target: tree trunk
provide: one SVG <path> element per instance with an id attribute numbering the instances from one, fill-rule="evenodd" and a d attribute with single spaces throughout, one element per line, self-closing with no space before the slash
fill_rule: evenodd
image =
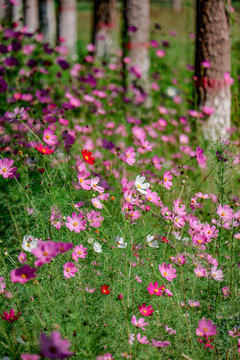
<path id="1" fill-rule="evenodd" d="M 56 19 L 55 8 L 55 4 L 54 0 L 39 0 L 39 14 L 40 30 L 44 37 L 44 41 L 49 43 L 53 46 L 56 40 Z"/>
<path id="2" fill-rule="evenodd" d="M 14 23 L 16 23 L 21 26 L 23 21 L 23 2 L 22 0 L 18 0 L 18 2 L 17 4 L 12 6 L 12 18 Z"/>
<path id="3" fill-rule="evenodd" d="M 124 0 L 124 9 L 123 13 L 124 19 L 123 42 L 123 56 L 126 57 L 127 55 L 131 58 L 131 62 L 128 66 L 127 64 L 125 73 L 129 78 L 127 82 L 135 81 L 136 77 L 136 72 L 134 75 L 134 71 L 128 71 L 131 69 L 135 69 L 137 72 L 140 71 L 141 77 L 139 81 L 144 92 L 148 93 L 149 89 L 149 68 L 150 64 L 148 48 L 149 33 L 150 15 L 149 0 Z"/>
<path id="4" fill-rule="evenodd" d="M 180 12 L 181 10 L 181 0 L 173 0 L 173 11 L 176 12 Z"/>
<path id="5" fill-rule="evenodd" d="M 39 26 L 38 9 L 38 0 L 25 0 L 23 1 L 24 11 L 24 26 L 25 24 L 28 28 L 29 33 L 33 33 L 37 30 Z"/>
<path id="6" fill-rule="evenodd" d="M 204 133 L 206 138 L 215 138 L 219 133 L 226 135 L 226 128 L 231 127 L 231 94 L 229 81 L 226 81 L 225 74 L 230 72 L 230 27 L 228 14 L 227 14 L 224 0 L 197 0 L 197 21 L 196 25 L 197 31 L 196 46 L 195 69 L 198 104 L 201 110 L 205 107 L 211 107 L 214 111 L 204 122 L 203 127 Z M 211 62 L 210 64 L 205 61 Z"/>
<path id="7" fill-rule="evenodd" d="M 1 20 L 3 25 L 8 26 L 10 27 L 12 22 L 12 8 L 13 6 L 10 0 L 0 0 L 0 20 Z"/>
<path id="8" fill-rule="evenodd" d="M 115 25 L 115 18 L 116 4 L 115 0 L 95 0 L 94 3 L 93 36 L 93 43 L 95 46 L 95 54 L 97 58 L 107 57 L 111 54 L 113 41 L 112 40 L 112 31 Z"/>
<path id="9" fill-rule="evenodd" d="M 59 24 L 59 37 L 65 40 L 64 44 L 67 48 L 70 54 L 73 56 L 76 54 L 77 31 L 77 1 L 75 0 L 60 0 L 59 13 L 59 20 L 58 18 Z"/>

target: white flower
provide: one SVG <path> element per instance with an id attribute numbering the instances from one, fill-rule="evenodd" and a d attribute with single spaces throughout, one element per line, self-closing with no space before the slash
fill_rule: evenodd
<path id="1" fill-rule="evenodd" d="M 29 252 L 33 251 L 31 250 L 37 248 L 38 244 L 38 239 L 33 237 L 32 235 L 25 235 L 23 239 L 22 247 L 25 251 Z"/>
<path id="2" fill-rule="evenodd" d="M 100 253 L 102 253 L 102 247 L 96 240 L 93 244 L 93 248 L 95 252 Z"/>
<path id="3" fill-rule="evenodd" d="M 88 240 L 88 244 L 93 244 L 94 240 L 93 238 L 89 238 Z"/>
<path id="4" fill-rule="evenodd" d="M 135 180 L 135 184 L 136 188 L 139 192 L 143 194 L 147 194 L 146 189 L 147 189 L 151 186 L 150 185 L 149 183 L 145 183 L 144 185 L 144 181 L 147 179 L 144 177 L 140 177 L 142 176 L 138 175 Z"/>
<path id="5" fill-rule="evenodd" d="M 122 237 L 119 238 L 119 235 L 117 235 L 115 241 L 116 244 L 118 248 L 125 248 L 127 247 L 127 243 L 125 241 L 124 243 L 124 238 Z"/>
<path id="6" fill-rule="evenodd" d="M 157 248 L 159 247 L 158 242 L 157 240 L 151 241 L 155 238 L 153 237 L 155 236 L 147 235 L 147 237 L 146 241 L 149 246 L 153 248 Z"/>

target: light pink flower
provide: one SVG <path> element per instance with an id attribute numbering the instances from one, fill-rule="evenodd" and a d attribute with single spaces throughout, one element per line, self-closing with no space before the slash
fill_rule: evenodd
<path id="1" fill-rule="evenodd" d="M 197 266 L 196 270 L 195 268 L 194 270 L 195 274 L 199 277 L 205 277 L 207 276 L 207 272 L 206 269 L 200 266 Z"/>
<path id="2" fill-rule="evenodd" d="M 17 168 L 18 167 L 12 167 L 12 166 L 14 162 L 12 159 L 4 158 L 5 159 L 0 159 L 0 175 L 2 175 L 4 179 L 5 178 L 13 178 L 15 175 Z"/>
<path id="3" fill-rule="evenodd" d="M 138 321 L 134 315 L 131 320 L 132 324 L 137 327 L 138 327 L 145 331 L 144 325 L 145 326 L 149 325 L 147 324 L 149 323 L 144 321 L 146 320 L 144 318 L 140 318 Z"/>
<path id="4" fill-rule="evenodd" d="M 160 348 L 169 346 L 171 343 L 167 341 L 158 341 L 154 339 L 150 340 L 152 341 L 152 345 L 156 347 L 160 347 Z"/>
<path id="5" fill-rule="evenodd" d="M 171 171 L 166 171 L 163 175 L 163 186 L 164 184 L 165 188 L 170 189 L 173 184 L 171 180 L 172 180 L 173 176 L 171 175 Z"/>
<path id="6" fill-rule="evenodd" d="M 79 258 L 84 258 L 82 259 L 86 258 L 87 254 L 88 254 L 87 249 L 85 246 L 84 248 L 82 244 L 78 245 L 74 248 L 72 255 L 73 260 L 77 262 L 79 261 Z"/>
<path id="7" fill-rule="evenodd" d="M 222 270 L 218 269 L 217 270 L 217 266 L 213 266 L 211 269 L 211 274 L 214 280 L 218 281 L 222 281 L 224 280 L 223 275 L 223 274 Z"/>
<path id="8" fill-rule="evenodd" d="M 101 202 L 98 198 L 92 198 L 91 201 L 94 207 L 99 208 L 97 209 L 102 209 L 103 208 L 103 204 Z"/>
<path id="9" fill-rule="evenodd" d="M 54 135 L 54 131 L 52 131 L 52 130 L 48 128 L 43 131 L 43 141 L 49 145 L 55 145 L 57 142 L 57 137 L 58 136 Z"/>
<path id="10" fill-rule="evenodd" d="M 172 264 L 165 265 L 167 264 L 164 261 L 163 265 L 159 265 L 159 271 L 160 271 L 162 276 L 166 278 L 168 281 L 172 281 L 173 279 L 177 277 L 176 270 L 176 269 L 172 267 Z"/>
<path id="11" fill-rule="evenodd" d="M 146 336 L 143 336 L 141 339 L 141 335 L 139 332 L 137 335 L 137 339 L 139 343 L 146 344 L 150 343 L 148 342 L 150 341 L 148 341 Z"/>
<path id="12" fill-rule="evenodd" d="M 85 190 L 89 190 L 91 189 L 90 182 L 91 184 L 91 180 L 90 179 L 86 179 L 90 176 L 90 173 L 86 172 L 84 170 L 80 172 L 77 177 L 78 178 L 78 182 L 81 187 Z"/>
<path id="13" fill-rule="evenodd" d="M 94 177 L 96 178 L 92 178 L 90 184 L 90 185 L 94 191 L 98 191 L 100 193 L 104 192 L 104 188 L 100 186 L 96 185 L 99 183 L 100 179 L 99 177 Z"/>

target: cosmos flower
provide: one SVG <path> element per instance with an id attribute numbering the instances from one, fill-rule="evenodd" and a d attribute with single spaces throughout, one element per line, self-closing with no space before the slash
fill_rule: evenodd
<path id="1" fill-rule="evenodd" d="M 106 294 L 104 295 L 109 294 L 110 294 L 111 290 L 108 285 L 105 284 L 101 286 L 101 290 L 102 294 Z"/>
<path id="2" fill-rule="evenodd" d="M 173 279 L 177 277 L 176 270 L 176 269 L 172 267 L 172 264 L 165 265 L 167 264 L 165 263 L 162 264 L 164 265 L 159 265 L 159 271 L 160 271 L 162 276 L 165 277 L 168 281 L 172 281 Z"/>
<path id="3" fill-rule="evenodd" d="M 49 155 L 53 153 L 54 151 L 55 150 L 51 150 L 47 147 L 45 147 L 41 144 L 37 145 L 35 145 L 35 147 L 38 151 L 44 155 Z"/>
<path id="4" fill-rule="evenodd" d="M 31 252 L 33 248 L 34 249 L 37 248 L 38 244 L 38 239 L 33 237 L 32 235 L 25 235 L 23 239 L 22 247 L 24 251 Z"/>
<path id="5" fill-rule="evenodd" d="M 73 212 L 72 215 L 72 217 L 68 216 L 67 219 L 66 225 L 67 227 L 70 231 L 74 231 L 76 233 L 80 233 L 78 232 L 83 231 L 86 229 L 87 221 L 88 220 L 85 220 L 83 215 L 81 212 L 78 214 L 75 212 Z"/>
<path id="6" fill-rule="evenodd" d="M 64 268 L 63 273 L 66 278 L 74 277 L 76 272 L 79 270 L 74 266 L 76 265 L 70 262 L 68 262 L 64 264 Z"/>
<path id="7" fill-rule="evenodd" d="M 145 327 L 143 327 L 148 325 L 148 322 L 145 322 L 145 319 L 144 318 L 140 318 L 138 321 L 134 315 L 131 320 L 132 324 L 137 327 L 140 328 L 145 331 Z"/>
<path id="8" fill-rule="evenodd" d="M 19 313 L 17 314 L 16 315 L 14 309 L 11 309 L 9 313 L 9 314 L 5 311 L 4 311 L 2 316 L 1 314 L 2 319 L 6 321 L 11 323 L 14 322 L 19 319 L 21 312 L 17 312 Z"/>
<path id="9" fill-rule="evenodd" d="M 40 342 L 41 354 L 45 357 L 49 359 L 65 359 L 65 358 L 73 355 L 73 353 L 69 351 L 70 344 L 71 343 L 67 340 L 62 339 L 61 335 L 58 331 L 53 331 L 48 338 L 43 332 L 40 337 Z"/>
<path id="10" fill-rule="evenodd" d="M 23 284 L 34 278 L 36 278 L 37 275 L 35 274 L 36 270 L 35 268 L 31 268 L 29 265 L 25 265 L 21 268 L 15 269 L 10 272 L 11 281 L 14 283 L 19 283 Z"/>
<path id="11" fill-rule="evenodd" d="M 146 303 L 143 303 L 143 304 L 139 306 L 139 310 L 142 315 L 145 316 L 152 316 L 154 311 L 154 310 L 150 304 L 147 308 L 146 305 Z"/>
<path id="12" fill-rule="evenodd" d="M 145 183 L 143 182 L 147 179 L 145 177 L 138 175 L 135 180 L 135 184 L 137 191 L 138 191 L 143 194 L 147 194 L 146 188 L 147 190 L 150 186 L 150 184 L 149 183 Z"/>
<path id="13" fill-rule="evenodd" d="M 87 150 L 87 149 L 83 150 L 82 149 L 82 154 L 84 161 L 88 163 L 89 164 L 93 165 L 95 161 L 95 159 L 96 158 L 92 157 L 92 152 L 88 151 Z"/>
<path id="14" fill-rule="evenodd" d="M 123 241 L 125 240 L 124 239 L 123 237 L 119 237 L 119 235 L 117 235 L 115 241 L 115 245 L 116 243 L 117 247 L 121 248 L 125 248 L 127 247 L 127 243 Z"/>
<path id="15" fill-rule="evenodd" d="M 199 336 L 203 337 L 204 336 L 212 336 L 217 334 L 217 329 L 216 331 L 217 326 L 214 326 L 212 321 L 211 320 L 207 320 L 204 318 L 198 322 L 198 328 L 196 330 L 196 335 Z"/>
<path id="16" fill-rule="evenodd" d="M 12 166 L 14 162 L 12 159 L 4 158 L 5 159 L 0 159 L 0 175 L 2 175 L 4 179 L 5 178 L 12 178 L 14 177 L 17 170 L 17 167 L 12 167 Z"/>

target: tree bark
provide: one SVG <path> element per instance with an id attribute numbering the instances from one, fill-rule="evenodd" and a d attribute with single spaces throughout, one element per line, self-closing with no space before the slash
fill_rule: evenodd
<path id="1" fill-rule="evenodd" d="M 93 43 L 95 46 L 95 54 L 97 58 L 109 57 L 112 51 L 113 42 L 112 39 L 112 31 L 115 25 L 116 5 L 116 0 L 94 0 L 94 7 L 93 30 Z"/>
<path id="2" fill-rule="evenodd" d="M 54 0 L 39 0 L 39 16 L 40 30 L 44 37 L 44 41 L 49 43 L 54 46 L 56 39 L 56 19 L 55 8 L 55 4 Z"/>
<path id="3" fill-rule="evenodd" d="M 173 0 L 173 11 L 176 12 L 180 12 L 181 10 L 181 0 Z"/>
<path id="4" fill-rule="evenodd" d="M 23 19 L 23 2 L 22 0 L 18 0 L 18 1 L 17 5 L 13 5 L 12 8 L 12 18 L 13 22 L 19 24 L 17 25 L 22 25 Z"/>
<path id="5" fill-rule="evenodd" d="M 34 33 L 39 27 L 38 8 L 38 0 L 25 0 L 23 1 L 24 11 L 24 26 L 25 24 L 28 28 L 28 30 L 30 33 Z"/>
<path id="6" fill-rule="evenodd" d="M 198 104 L 201 110 L 205 107 L 211 107 L 214 111 L 204 122 L 203 127 L 204 133 L 206 138 L 216 138 L 217 134 L 226 135 L 226 128 L 231 127 L 231 97 L 230 84 L 225 79 L 225 73 L 230 73 L 230 28 L 229 17 L 225 7 L 225 0 L 197 0 L 196 45 L 195 68 L 195 81 Z M 204 63 L 203 61 L 209 61 L 211 65 Z"/>
<path id="7" fill-rule="evenodd" d="M 58 12 L 59 20 L 58 18 L 59 24 L 59 37 L 65 39 L 64 45 L 66 46 L 70 54 L 73 56 L 76 54 L 77 32 L 77 1 L 75 0 L 60 0 L 59 13 Z"/>
<path id="8" fill-rule="evenodd" d="M 149 89 L 149 68 L 150 64 L 148 48 L 149 34 L 150 15 L 149 0 L 124 0 L 124 9 L 123 14 L 124 18 L 123 41 L 123 56 L 125 57 L 128 55 L 131 59 L 131 63 L 126 66 L 125 73 L 129 78 L 127 82 L 130 83 L 135 80 L 135 75 L 130 73 L 129 69 L 134 67 L 140 70 L 141 76 L 139 81 L 144 92 L 148 93 Z"/>

